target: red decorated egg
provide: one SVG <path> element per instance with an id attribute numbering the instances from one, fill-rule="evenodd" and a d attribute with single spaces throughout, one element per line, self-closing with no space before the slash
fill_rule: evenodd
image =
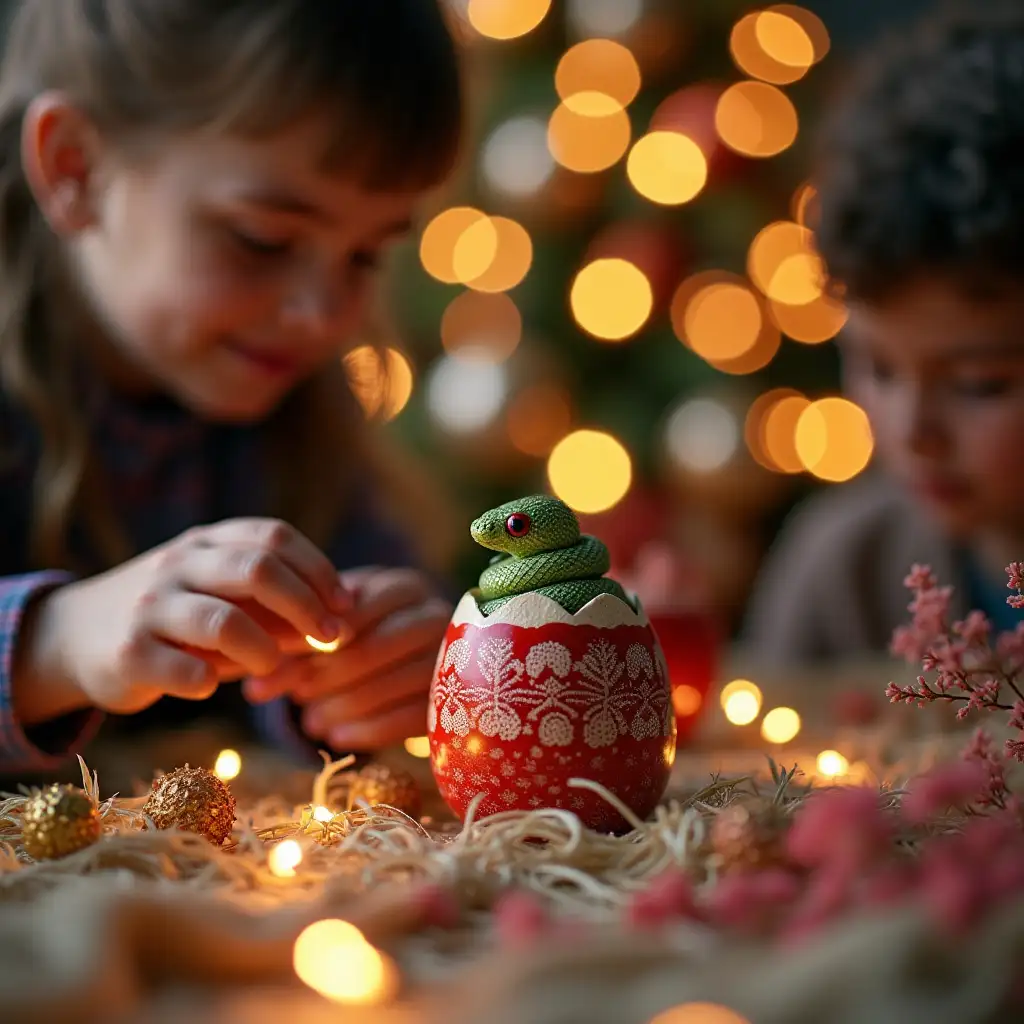
<path id="1" fill-rule="evenodd" d="M 641 607 L 635 610 L 617 596 L 602 593 L 573 614 L 543 593 L 521 593 L 485 617 L 472 592 L 466 594 L 454 613 L 441 648 L 431 690 L 428 724 L 433 772 L 444 800 L 462 818 L 477 794 L 483 794 L 478 816 L 551 807 L 572 811 L 589 827 L 602 831 L 622 831 L 627 825 L 617 810 L 597 792 L 569 785 L 573 779 L 589 779 L 606 788 L 643 820 L 654 811 L 666 788 L 675 755 L 676 731 L 668 674 L 657 638 Z"/>

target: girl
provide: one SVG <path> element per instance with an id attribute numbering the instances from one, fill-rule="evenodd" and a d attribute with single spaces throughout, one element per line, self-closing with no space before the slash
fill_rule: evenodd
<path id="1" fill-rule="evenodd" d="M 339 360 L 360 327 L 384 246 L 407 231 L 420 198 L 447 175 L 458 148 L 461 100 L 455 48 L 436 0 L 345 3 L 311 0 L 27 0 L 13 16 L 0 86 L 0 411 L 4 460 L 0 475 L 0 771 L 44 770 L 83 743 L 103 711 L 134 714 L 166 697 L 208 699 L 222 682 L 247 677 L 244 692 L 253 704 L 291 695 L 273 706 L 276 725 L 300 724 L 309 737 L 357 750 L 421 732 L 431 668 L 450 611 L 421 574 L 409 566 L 408 545 L 380 520 L 367 478 L 372 458 Z M 337 654 L 310 656 L 306 637 L 344 641 Z"/>

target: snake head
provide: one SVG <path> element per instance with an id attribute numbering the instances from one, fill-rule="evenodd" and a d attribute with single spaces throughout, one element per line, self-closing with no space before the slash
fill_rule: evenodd
<path id="1" fill-rule="evenodd" d="M 483 547 L 515 557 L 524 557 L 544 551 L 554 550 L 574 544 L 580 537 L 579 523 L 574 513 L 564 502 L 549 496 L 537 495 L 504 504 L 485 513 L 472 523 L 470 532 L 474 540 Z"/>

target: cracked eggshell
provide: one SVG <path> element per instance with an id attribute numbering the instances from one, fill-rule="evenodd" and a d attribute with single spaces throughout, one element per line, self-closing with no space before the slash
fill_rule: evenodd
<path id="1" fill-rule="evenodd" d="M 544 595 L 529 593 L 515 597 L 490 616 L 482 616 L 472 590 L 463 596 L 453 615 L 440 650 L 432 682 L 428 719 L 432 768 L 442 796 L 461 819 L 479 794 L 478 818 L 510 810 L 553 808 L 572 811 L 593 830 L 622 832 L 629 827 L 619 812 L 596 792 L 571 786 L 571 779 L 590 779 L 609 790 L 642 820 L 652 813 L 664 793 L 675 756 L 676 730 L 667 668 L 655 634 L 639 602 L 636 610 L 613 595 L 600 595 L 573 615 Z"/>

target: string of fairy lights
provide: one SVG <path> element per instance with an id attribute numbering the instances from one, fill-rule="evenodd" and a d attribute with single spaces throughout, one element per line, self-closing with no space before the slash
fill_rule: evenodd
<path id="1" fill-rule="evenodd" d="M 696 82 L 665 98 L 636 139 L 629 110 L 644 85 L 640 62 L 622 39 L 645 17 L 647 0 L 567 0 L 562 6 L 573 43 L 560 58 L 553 78 L 559 101 L 546 119 L 534 113 L 513 113 L 491 131 L 478 150 L 478 173 L 492 195 L 511 204 L 530 202 L 561 172 L 584 178 L 620 167 L 631 189 L 654 208 L 682 207 L 702 195 L 721 147 L 747 158 L 768 160 L 787 150 L 797 138 L 800 118 L 784 88 L 804 78 L 830 51 L 828 30 L 816 15 L 794 4 L 777 4 L 742 15 L 729 33 L 729 52 L 742 78 L 724 87 Z M 499 426 L 510 444 L 525 455 L 545 459 L 551 489 L 580 512 L 601 512 L 616 505 L 632 486 L 634 453 L 608 431 L 573 428 L 572 396 L 554 379 L 515 385 L 508 366 L 523 337 L 523 317 L 511 293 L 534 267 L 534 241 L 519 220 L 467 205 L 442 209 L 426 226 L 418 243 L 422 270 L 436 281 L 463 288 L 449 303 L 441 321 L 442 354 L 425 370 L 424 397 L 434 423 L 451 436 L 471 436 Z M 789 218 L 767 224 L 750 240 L 744 274 L 705 269 L 676 283 L 669 305 L 671 327 L 679 342 L 725 376 L 740 377 L 763 371 L 779 353 L 784 337 L 807 347 L 831 341 L 845 324 L 846 310 L 827 291 L 813 236 L 814 189 L 805 183 L 794 193 Z M 793 389 L 779 387 L 757 397 L 744 409 L 708 396 L 688 397 L 666 415 L 662 445 L 668 459 L 691 474 L 712 473 L 726 466 L 744 447 L 760 466 L 779 474 L 807 473 L 824 482 L 843 482 L 859 474 L 869 463 L 874 446 L 867 418 L 855 404 L 841 397 L 810 398 Z M 597 345 L 625 346 L 643 332 L 655 315 L 658 284 L 644 261 L 598 251 L 588 254 L 567 285 L 567 301 L 577 328 Z M 405 408 L 417 384 L 410 360 L 395 347 L 380 353 L 367 345 L 346 357 L 351 379 L 368 413 L 392 420 Z M 448 0 L 472 37 L 512 45 L 552 17 L 552 0 Z"/>

